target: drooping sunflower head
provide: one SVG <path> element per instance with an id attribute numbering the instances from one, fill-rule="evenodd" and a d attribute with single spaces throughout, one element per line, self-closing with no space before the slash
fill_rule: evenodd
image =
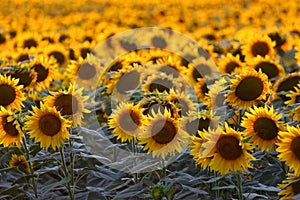
<path id="1" fill-rule="evenodd" d="M 254 58 L 258 56 L 264 57 L 268 55 L 269 56 L 273 57 L 275 53 L 274 46 L 275 48 L 276 42 L 271 40 L 267 35 L 264 35 L 262 38 L 261 36 L 252 38 L 248 41 L 246 43 L 242 48 L 243 55 L 245 55 L 246 62 L 247 61 L 249 61 Z"/>
<path id="2" fill-rule="evenodd" d="M 280 185 L 279 183 L 277 187 L 283 189 L 277 194 L 280 196 L 282 196 L 281 199 L 284 200 L 294 199 L 292 198 L 300 193 L 300 181 L 296 182 L 297 179 L 298 181 L 300 177 L 295 175 L 295 174 L 288 173 L 287 176 L 287 177 Z M 295 183 L 292 183 L 293 182 Z"/>
<path id="3" fill-rule="evenodd" d="M 298 176 L 300 175 L 300 167 L 299 169 L 300 163 L 300 128 L 298 127 L 290 126 L 288 125 L 285 131 L 280 131 L 279 133 L 280 141 L 277 143 L 278 147 L 276 150 L 279 154 L 278 155 L 279 160 L 283 161 L 285 162 L 287 166 L 289 166 L 291 170 L 293 170 L 295 175 Z"/>
<path id="4" fill-rule="evenodd" d="M 225 123 L 225 129 L 220 128 L 220 127 L 213 131 L 210 130 L 211 134 L 206 134 L 207 138 L 203 145 L 204 150 L 203 151 L 203 155 L 207 157 L 213 157 L 209 164 L 211 170 L 219 172 L 223 175 L 228 174 L 230 171 L 237 172 L 251 167 L 250 160 L 255 160 L 255 158 L 247 151 L 253 148 L 247 143 L 243 143 L 242 140 L 241 134 L 231 128 Z"/>
<path id="5" fill-rule="evenodd" d="M 44 100 L 46 106 L 49 107 L 56 107 L 57 110 L 60 111 L 61 115 L 67 117 L 69 116 L 71 121 L 73 122 L 73 127 L 75 127 L 81 124 L 83 116 L 83 113 L 87 113 L 90 111 L 85 108 L 85 104 L 84 102 L 89 98 L 88 96 L 84 96 L 82 93 L 83 88 L 79 89 L 75 89 L 71 83 L 67 91 L 62 89 L 57 92 L 50 92 L 51 95 L 46 97 Z"/>
<path id="6" fill-rule="evenodd" d="M 12 112 L 7 110 L 3 107 L 1 105 L 0 110 L 0 144 L 3 144 L 5 148 L 6 147 L 7 147 L 15 145 L 20 148 L 22 139 L 24 136 L 24 134 L 21 128 L 17 118 Z"/>
<path id="7" fill-rule="evenodd" d="M 18 110 L 20 111 L 23 105 L 22 101 L 25 100 L 25 96 L 22 90 L 23 88 L 23 86 L 22 85 L 18 85 L 18 81 L 20 80 L 13 78 L 10 77 L 12 76 L 8 76 L 0 74 L 0 106 L 2 106 L 8 110 Z"/>
<path id="8" fill-rule="evenodd" d="M 250 70 L 245 71 L 241 74 L 238 75 L 231 80 L 230 88 L 230 92 L 226 95 L 226 99 L 228 103 L 232 106 L 239 106 L 246 109 L 254 105 L 259 101 L 265 101 L 271 93 L 271 84 L 268 80 L 268 79 L 267 75 L 258 70 L 258 72 L 252 69 L 252 70 L 248 69 Z"/>
<path id="9" fill-rule="evenodd" d="M 69 134 L 68 128 L 72 125 L 70 121 L 62 117 L 60 112 L 54 107 L 48 107 L 42 103 L 41 103 L 39 108 L 35 106 L 33 107 L 33 111 L 29 111 L 31 115 L 27 117 L 28 121 L 25 122 L 25 128 L 30 136 L 30 138 L 34 138 L 35 142 L 39 142 L 41 147 L 47 149 L 51 146 L 55 150 L 63 144 L 65 140 L 69 139 Z"/>
<path id="10" fill-rule="evenodd" d="M 296 91 L 296 87 L 297 85 L 300 81 L 300 72 L 295 72 L 287 75 L 276 81 L 273 87 L 274 92 L 276 93 L 275 98 L 279 98 L 285 101 L 289 100 L 289 98 L 283 94 L 278 94 L 281 92 L 286 92 L 291 91 L 295 92 Z"/>
<path id="11" fill-rule="evenodd" d="M 144 150 L 148 150 L 148 153 L 152 153 L 153 157 L 160 157 L 164 159 L 169 155 L 173 155 L 177 152 L 181 152 L 187 142 L 188 136 L 184 131 L 179 128 L 179 123 L 178 119 L 171 118 L 171 113 L 165 108 L 164 114 L 159 113 L 157 114 L 152 112 L 152 116 L 149 115 L 145 120 L 145 127 L 144 131 L 138 135 L 139 144 L 144 145 Z"/>
<path id="12" fill-rule="evenodd" d="M 21 170 L 29 173 L 30 171 L 29 165 L 24 155 L 21 155 L 19 156 L 15 154 L 12 154 L 11 160 L 9 162 L 9 167 L 17 167 Z"/>
<path id="13" fill-rule="evenodd" d="M 241 123 L 241 125 L 247 129 L 243 133 L 245 138 L 251 137 L 250 138 L 249 142 L 253 142 L 254 145 L 258 146 L 259 149 L 269 151 L 273 149 L 275 144 L 279 141 L 279 137 L 278 133 L 284 129 L 283 124 L 280 120 L 282 115 L 274 112 L 274 108 L 272 106 L 269 110 L 267 107 L 258 107 L 254 106 L 252 110 L 250 107 L 250 112 L 245 114 Z"/>
<path id="14" fill-rule="evenodd" d="M 136 137 L 142 130 L 143 122 L 143 116 L 142 111 L 139 106 L 140 105 L 135 105 L 127 103 L 122 102 L 117 108 L 113 110 L 113 114 L 110 115 L 109 118 L 108 124 L 111 129 L 113 129 L 112 133 L 119 139 L 123 142 L 130 141 Z"/>

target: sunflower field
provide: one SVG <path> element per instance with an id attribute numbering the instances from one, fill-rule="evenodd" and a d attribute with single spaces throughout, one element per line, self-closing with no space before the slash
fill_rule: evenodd
<path id="1" fill-rule="evenodd" d="M 300 199 L 300 0 L 279 1 L 257 0 L 174 1 L 140 0 L 129 0 L 125 2 L 112 0 L 2 0 L 0 8 L 0 199 L 39 199 L 101 200 L 146 199 L 161 200 L 230 199 L 249 200 L 272 199 Z"/>

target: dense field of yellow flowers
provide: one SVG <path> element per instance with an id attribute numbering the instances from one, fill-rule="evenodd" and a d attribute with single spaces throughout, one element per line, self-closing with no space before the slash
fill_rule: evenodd
<path id="1" fill-rule="evenodd" d="M 183 1 L 129 0 L 125 2 L 114 0 L 6 0 L 1 2 L 0 11 L 0 199 L 191 199 L 300 199 L 300 0 L 278 1 L 257 0 L 211 1 Z"/>

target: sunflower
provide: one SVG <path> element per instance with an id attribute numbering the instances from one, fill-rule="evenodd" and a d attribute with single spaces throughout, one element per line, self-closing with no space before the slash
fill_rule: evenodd
<path id="1" fill-rule="evenodd" d="M 41 91 L 42 90 L 47 89 L 50 87 L 50 83 L 56 79 L 57 78 L 58 80 L 58 68 L 56 63 L 53 59 L 46 57 L 42 55 L 39 55 L 33 60 L 29 63 L 31 69 L 35 71 L 37 75 L 35 88 L 37 91 Z"/>
<path id="2" fill-rule="evenodd" d="M 145 127 L 144 131 L 138 135 L 138 143 L 144 146 L 143 150 L 148 150 L 148 153 L 152 153 L 153 157 L 160 157 L 164 159 L 169 155 L 173 155 L 177 152 L 181 152 L 186 144 L 188 140 L 188 134 L 179 128 L 179 119 L 175 119 L 171 117 L 171 113 L 166 108 L 163 115 L 161 112 L 156 113 L 152 112 L 152 116 L 148 115 L 145 119 Z"/>
<path id="3" fill-rule="evenodd" d="M 247 63 L 258 72 L 259 70 L 259 69 L 268 76 L 269 80 L 271 79 L 283 77 L 285 73 L 284 67 L 280 65 L 280 63 L 275 60 L 270 58 L 268 55 L 264 57 L 258 56 L 256 57 Z"/>
<path id="4" fill-rule="evenodd" d="M 41 147 L 47 150 L 51 145 L 54 150 L 60 147 L 61 143 L 62 145 L 66 139 L 69 139 L 70 134 L 68 129 L 72 125 L 70 121 L 62 117 L 59 111 L 54 107 L 48 107 L 42 103 L 40 103 L 40 108 L 34 106 L 32 107 L 33 111 L 29 111 L 31 115 L 27 117 L 28 121 L 25 122 L 25 130 L 27 130 L 30 135 L 30 138 L 34 138 L 35 142 L 40 142 Z"/>
<path id="5" fill-rule="evenodd" d="M 92 88 L 97 86 L 100 77 L 100 73 L 101 73 L 105 74 L 103 66 L 101 65 L 96 57 L 90 54 L 89 53 L 87 57 L 84 61 L 83 58 L 80 58 L 76 61 L 71 61 L 71 63 L 68 67 L 65 72 L 65 76 L 66 76 L 70 79 L 76 81 L 76 87 Z"/>
<path id="6" fill-rule="evenodd" d="M 127 94 L 131 93 L 138 88 L 143 78 L 142 68 L 138 65 L 134 63 L 134 66 L 130 66 L 122 68 L 122 69 L 117 72 L 107 81 L 106 86 L 107 90 L 105 91 L 109 94 L 111 94 L 118 95 L 114 97 L 122 100 L 122 96 L 124 96 Z"/>
<path id="7" fill-rule="evenodd" d="M 300 82 L 300 72 L 295 72 L 287 75 L 276 81 L 273 87 L 273 90 L 275 93 L 276 94 L 274 98 L 276 99 L 280 98 L 284 101 L 286 101 L 290 99 L 283 94 L 278 94 L 281 92 L 286 92 L 290 91 L 290 92 L 294 91 L 294 92 L 296 91 L 296 87 L 299 82 Z"/>
<path id="8" fill-rule="evenodd" d="M 244 66 L 244 64 L 240 59 L 240 55 L 233 56 L 231 53 L 229 53 L 222 57 L 218 60 L 218 67 L 220 74 L 226 74 L 226 73 L 230 74 L 235 73 L 239 74 Z"/>
<path id="9" fill-rule="evenodd" d="M 139 105 L 135 105 L 121 102 L 117 107 L 109 117 L 108 124 L 111 129 L 113 129 L 112 133 L 118 138 L 116 139 L 121 139 L 122 142 L 131 141 L 142 131 L 143 121 L 143 116 L 142 111 L 139 107 Z"/>
<path id="10" fill-rule="evenodd" d="M 271 84 L 268 80 L 268 79 L 267 75 L 261 72 L 261 70 L 257 71 L 253 70 L 248 70 L 250 71 L 245 71 L 242 73 L 238 75 L 231 80 L 230 88 L 230 92 L 229 93 L 225 95 L 228 103 L 233 106 L 238 106 L 242 108 L 246 109 L 256 104 L 257 102 L 258 101 L 267 100 L 269 94 L 271 94 Z"/>
<path id="11" fill-rule="evenodd" d="M 286 94 L 286 97 L 290 100 L 285 101 L 285 104 L 290 105 L 292 105 L 296 103 L 300 103 L 300 83 L 298 84 L 296 84 L 298 85 L 294 87 L 294 91 L 290 91 L 290 93 Z"/>
<path id="12" fill-rule="evenodd" d="M 196 83 L 194 87 L 194 92 L 195 94 L 198 98 L 198 102 L 204 102 L 206 99 L 207 95 L 209 91 L 208 87 L 205 80 L 202 78 L 198 78 Z"/>
<path id="13" fill-rule="evenodd" d="M 272 57 L 275 55 L 275 51 L 274 48 L 276 44 L 276 42 L 271 40 L 267 35 L 262 36 L 264 37 L 258 36 L 260 37 L 254 37 L 249 39 L 251 40 L 245 42 L 247 43 L 243 46 L 242 47 L 242 52 L 244 56 L 245 54 L 245 59 L 246 61 L 250 61 L 254 58 L 258 56 L 264 57 L 268 55 L 268 56 Z"/>
<path id="14" fill-rule="evenodd" d="M 256 145 L 260 150 L 265 151 L 263 150 L 269 151 L 273 149 L 275 144 L 279 141 L 278 133 L 283 130 L 283 124 L 280 120 L 283 114 L 278 114 L 274 112 L 274 108 L 272 106 L 269 110 L 267 107 L 258 107 L 254 106 L 253 108 L 250 108 L 250 112 L 246 113 L 242 120 L 241 125 L 247 129 L 242 132 L 245 138 L 251 137 L 249 141 Z"/>
<path id="15" fill-rule="evenodd" d="M 65 68 L 69 61 L 69 57 L 67 53 L 67 48 L 60 44 L 56 43 L 55 44 L 51 44 L 46 47 L 44 52 L 45 52 L 48 57 L 50 58 L 53 57 L 57 64 L 58 64 L 59 68 Z"/>
<path id="16" fill-rule="evenodd" d="M 210 160 L 209 166 L 212 171 L 217 171 L 224 175 L 228 174 L 230 171 L 235 172 L 239 172 L 245 169 L 252 167 L 249 160 L 256 160 L 248 151 L 253 148 L 247 143 L 245 143 L 241 140 L 243 139 L 240 133 L 236 131 L 231 128 L 225 123 L 225 128 L 224 130 L 220 127 L 213 131 L 209 131 L 206 135 L 206 140 L 202 146 L 204 148 L 203 153 L 203 157 L 212 157 L 211 162 Z"/>
<path id="17" fill-rule="evenodd" d="M 180 116 L 179 114 L 180 112 L 180 108 L 176 107 L 175 103 L 172 102 L 167 99 L 168 98 L 168 94 L 166 92 L 162 93 L 155 91 L 156 92 L 148 93 L 144 93 L 143 99 L 139 102 L 139 105 L 142 110 L 143 108 L 143 115 L 147 116 L 148 115 L 152 116 L 153 118 L 153 113 L 159 113 L 164 114 L 165 109 L 167 109 L 170 113 L 171 111 L 171 117 L 176 119 L 181 117 Z"/>
<path id="18" fill-rule="evenodd" d="M 300 122 L 300 105 L 297 106 L 297 107 L 289 111 L 289 115 L 293 117 L 293 120 L 298 121 Z"/>
<path id="19" fill-rule="evenodd" d="M 29 164 L 26 159 L 24 155 L 19 156 L 15 154 L 12 154 L 11 160 L 9 162 L 9 167 L 17 167 L 22 170 L 24 170 L 29 173 L 30 171 Z"/>
<path id="20" fill-rule="evenodd" d="M 20 144 L 24 135 L 23 131 L 22 131 L 19 123 L 17 118 L 12 112 L 7 110 L 3 107 L 0 107 L 0 144 L 3 144 L 5 148 L 13 145 L 15 145 L 20 148 L 21 145 Z"/>
<path id="21" fill-rule="evenodd" d="M 295 198 L 292 198 L 300 193 L 300 181 L 297 182 L 295 181 L 300 179 L 300 176 L 297 176 L 293 174 L 289 173 L 287 175 L 287 179 L 283 180 L 282 184 L 278 184 L 278 186 L 276 187 L 283 188 L 278 194 L 278 195 L 283 196 L 279 199 L 284 200 L 290 200 Z M 295 182 L 291 184 L 294 180 Z M 290 186 L 287 186 L 288 185 Z"/>
<path id="22" fill-rule="evenodd" d="M 164 57 L 157 60 L 156 62 L 158 65 L 158 71 L 165 73 L 168 75 L 172 74 L 175 78 L 179 76 L 184 74 L 185 69 L 186 68 L 181 65 L 181 60 L 179 56 L 173 55 L 169 55 L 171 56 Z"/>
<path id="23" fill-rule="evenodd" d="M 8 76 L 0 74 L 0 106 L 2 106 L 8 110 L 18 110 L 20 111 L 23 105 L 22 101 L 25 100 L 25 96 L 23 92 L 22 91 L 23 86 L 22 85 L 18 85 L 18 79 L 11 78 L 11 76 Z"/>
<path id="24" fill-rule="evenodd" d="M 17 68 L 7 73 L 8 76 L 9 74 L 12 78 L 19 79 L 18 85 L 22 85 L 23 87 L 23 89 L 29 88 L 33 88 L 36 82 L 37 78 L 37 74 L 34 70 L 27 67 L 27 65 L 23 65 L 25 64 L 21 65 Z"/>
<path id="25" fill-rule="evenodd" d="M 209 76 L 216 72 L 216 66 L 214 62 L 210 59 L 211 60 L 207 60 L 203 57 L 199 57 L 201 58 L 194 59 L 193 62 L 188 65 L 188 69 L 186 71 L 186 77 L 188 77 L 189 82 L 194 86 L 199 78 L 206 78 L 206 76 Z"/>
<path id="26" fill-rule="evenodd" d="M 200 165 L 202 169 L 204 169 L 208 168 L 212 158 L 214 157 L 207 157 L 203 155 L 203 148 L 202 146 L 206 139 L 207 130 L 199 131 L 198 129 L 197 135 L 198 133 L 197 137 L 195 134 L 192 139 L 192 143 L 190 145 L 190 150 L 194 160 L 195 160 L 196 165 Z"/>
<path id="27" fill-rule="evenodd" d="M 167 101 L 169 101 L 177 105 L 180 110 L 179 112 L 179 116 L 187 116 L 189 112 L 190 112 L 194 111 L 196 107 L 195 103 L 191 100 L 191 96 L 192 95 L 188 94 L 174 90 L 175 89 L 170 89 L 170 94 L 171 95 L 167 96 Z"/>
<path id="28" fill-rule="evenodd" d="M 45 105 L 48 107 L 56 107 L 56 109 L 60 112 L 62 116 L 71 116 L 70 120 L 72 121 L 73 127 L 80 126 L 82 122 L 83 114 L 84 113 L 89 113 L 89 110 L 85 109 L 84 101 L 85 101 L 90 97 L 82 95 L 83 88 L 78 89 L 74 89 L 73 85 L 71 84 L 68 89 L 67 91 L 62 89 L 57 92 L 50 92 L 50 96 L 47 96 L 44 100 Z"/>
<path id="29" fill-rule="evenodd" d="M 298 176 L 300 175 L 300 128 L 291 126 L 288 125 L 286 131 L 280 131 L 279 134 L 280 142 L 277 143 L 278 147 L 277 149 L 276 149 L 279 154 L 278 155 L 279 160 L 284 161 L 286 164 L 288 166 L 293 170 L 295 175 Z"/>
<path id="30" fill-rule="evenodd" d="M 163 93 L 161 92 L 165 92 L 169 93 L 171 88 L 179 91 L 185 91 L 186 88 L 184 87 L 186 86 L 184 81 L 181 77 L 175 78 L 171 76 L 173 75 L 168 75 L 164 73 L 159 73 L 157 74 L 153 74 L 147 77 L 146 81 L 145 82 L 142 87 L 143 91 L 148 92 L 152 92 L 157 91 Z"/>
<path id="31" fill-rule="evenodd" d="M 204 103 L 210 111 L 215 110 L 223 106 L 226 106 L 226 96 L 225 92 L 226 86 L 223 85 L 227 82 L 226 81 L 224 78 L 221 78 L 221 79 L 215 82 L 210 88 L 204 100 Z"/>
<path id="32" fill-rule="evenodd" d="M 205 110 L 199 112 L 197 111 L 193 111 L 188 113 L 188 116 L 184 116 L 182 117 L 181 128 L 191 136 L 196 136 L 198 131 L 208 131 L 209 128 L 213 130 L 214 129 L 216 128 L 218 123 L 219 117 L 214 117 L 213 114 L 212 114 Z"/>
<path id="33" fill-rule="evenodd" d="M 22 48 L 24 49 L 29 48 L 27 49 L 33 48 L 37 48 L 40 44 L 42 40 L 41 35 L 36 32 L 28 32 L 28 31 L 20 34 L 20 37 L 16 37 L 17 40 L 15 46 L 18 48 Z"/>

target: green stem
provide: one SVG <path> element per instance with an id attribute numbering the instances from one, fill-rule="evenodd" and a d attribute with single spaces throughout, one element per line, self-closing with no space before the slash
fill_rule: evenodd
<path id="1" fill-rule="evenodd" d="M 28 162 L 30 170 L 30 174 L 32 178 L 32 184 L 35 197 L 36 198 L 38 198 L 37 186 L 35 177 L 34 176 L 34 171 L 32 165 L 32 163 L 30 162 Z M 29 150 L 28 149 L 25 137 L 23 137 L 23 141 L 25 152 L 26 156 L 25 154 L 27 160 L 30 160 Z"/>
<path id="2" fill-rule="evenodd" d="M 66 178 L 70 176 L 68 175 L 70 175 L 66 165 L 64 153 L 64 145 L 63 145 L 59 148 L 60 156 L 61 154 L 61 160 L 63 169 L 64 177 Z M 71 188 L 71 186 L 70 181 L 69 181 L 66 186 L 69 192 L 70 198 L 70 200 L 74 200 L 74 194 Z"/>
<path id="3" fill-rule="evenodd" d="M 70 172 L 71 178 L 70 182 L 71 180 L 71 185 L 73 189 L 72 188 L 73 198 L 74 196 L 75 185 L 74 182 L 75 182 L 74 175 L 74 169 L 76 157 L 76 154 L 71 152 L 70 153 Z M 74 141 L 70 139 L 69 141 L 70 143 L 71 148 L 73 149 L 73 147 Z"/>
<path id="4" fill-rule="evenodd" d="M 239 200 L 243 200 L 242 187 L 242 174 L 241 173 L 237 173 L 236 175 L 237 181 L 237 186 L 236 184 L 238 194 Z"/>

